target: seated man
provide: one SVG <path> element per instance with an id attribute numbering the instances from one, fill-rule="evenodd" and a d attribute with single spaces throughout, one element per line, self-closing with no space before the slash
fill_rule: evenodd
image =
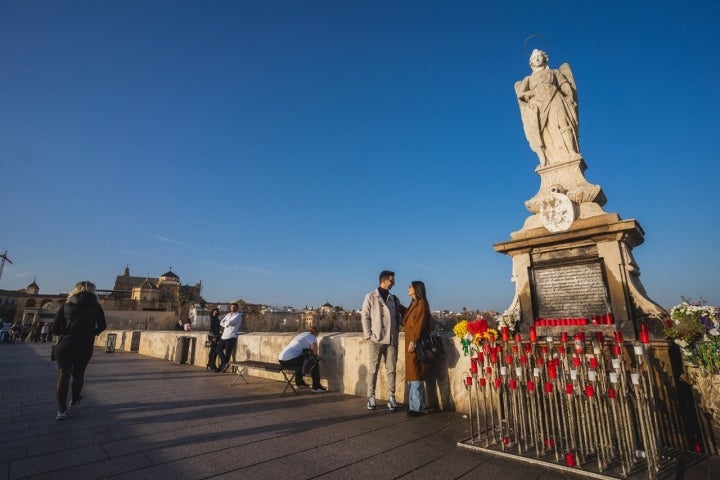
<path id="1" fill-rule="evenodd" d="M 318 330 L 313 326 L 306 331 L 297 335 L 279 355 L 279 362 L 282 367 L 296 367 L 295 380 L 297 387 L 307 387 L 303 378 L 303 366 L 307 358 L 314 358 L 315 364 L 310 373 L 312 380 L 312 393 L 322 393 L 327 391 L 327 388 L 322 386 L 320 382 L 318 342 L 317 336 Z"/>

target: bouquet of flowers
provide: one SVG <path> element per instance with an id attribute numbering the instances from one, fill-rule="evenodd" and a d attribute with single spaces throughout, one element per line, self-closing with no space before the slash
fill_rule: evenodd
<path id="1" fill-rule="evenodd" d="M 489 328 L 488 321 L 481 317 L 472 321 L 462 320 L 456 324 L 453 328 L 454 335 L 460 339 L 463 347 L 463 351 L 465 356 L 478 352 L 483 340 L 494 341 L 497 337 L 498 333 L 496 329 Z"/>
<path id="2" fill-rule="evenodd" d="M 666 323 L 665 334 L 672 339 L 680 347 L 686 361 L 696 365 L 705 372 L 711 374 L 720 374 L 720 311 L 718 307 L 710 306 L 703 300 L 695 302 L 683 297 L 683 302 L 671 309 L 670 318 Z"/>
<path id="3" fill-rule="evenodd" d="M 498 325 L 498 330 L 500 330 L 504 327 L 508 328 L 510 332 L 514 332 L 516 327 L 519 322 L 518 318 L 515 314 L 511 313 L 504 313 L 506 314 L 498 315 L 496 318 Z"/>

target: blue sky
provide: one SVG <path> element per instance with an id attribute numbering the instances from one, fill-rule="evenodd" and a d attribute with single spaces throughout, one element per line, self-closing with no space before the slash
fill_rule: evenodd
<path id="1" fill-rule="evenodd" d="M 397 271 L 396 293 L 404 298 L 409 281 L 425 280 L 432 308 L 505 310 L 513 296 L 510 257 L 494 252 L 493 244 L 510 240 L 529 214 L 523 203 L 538 191 L 537 159 L 525 139 L 512 85 L 529 73 L 524 40 L 539 32 L 552 68 L 569 62 L 579 89 L 581 151 L 588 166 L 586 180 L 602 187 L 608 199 L 605 210 L 639 222 L 647 236 L 633 252 L 649 297 L 669 308 L 683 295 L 720 305 L 718 240 L 720 227 L 716 187 L 718 178 L 720 3 L 713 1 L 510 1 L 506 2 L 344 1 L 68 1 L 0 0 L 0 152 L 2 207 L 0 246 L 15 264 L 6 264 L 0 289 L 22 289 L 35 278 L 43 293 L 66 292 L 78 280 L 89 279 L 107 289 L 128 264 L 133 276 L 158 276 L 171 268 L 186 283 L 203 282 L 203 296 L 210 301 L 242 300 L 275 305 L 317 306 L 325 302 L 357 309 L 383 268 Z"/>

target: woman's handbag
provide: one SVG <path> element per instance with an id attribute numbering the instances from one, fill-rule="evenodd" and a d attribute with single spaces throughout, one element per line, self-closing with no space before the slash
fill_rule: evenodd
<path id="1" fill-rule="evenodd" d="M 428 337 L 422 338 L 417 343 L 415 352 L 419 361 L 423 363 L 428 363 L 435 359 L 436 357 L 445 353 L 442 338 L 438 335 L 432 334 Z"/>

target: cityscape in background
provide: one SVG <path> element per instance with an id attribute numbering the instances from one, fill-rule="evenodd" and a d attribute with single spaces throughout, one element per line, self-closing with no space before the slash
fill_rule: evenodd
<path id="1" fill-rule="evenodd" d="M 205 330 L 209 329 L 211 309 L 217 308 L 223 313 L 227 312 L 229 303 L 238 303 L 244 315 L 243 330 L 250 332 L 299 331 L 312 324 L 324 332 L 362 332 L 359 310 L 333 305 L 329 300 L 319 306 L 306 305 L 302 307 L 255 304 L 250 299 L 234 298 L 219 302 L 208 302 L 202 296 L 202 284 L 183 285 L 179 276 L 170 269 L 157 277 L 131 275 L 130 269 L 127 265 L 122 274 L 117 275 L 111 289 L 98 288 L 97 295 L 106 315 L 110 329 L 171 330 L 184 323 L 190 323 L 193 330 Z M 26 288 L 17 290 L 0 290 L 0 316 L 6 324 L 19 323 L 29 329 L 38 324 L 52 322 L 57 311 L 66 301 L 68 293 L 62 292 L 50 294 L 41 292 L 39 284 L 34 280 Z M 433 310 L 434 330 L 449 330 L 459 319 L 471 319 L 481 316 L 493 320 L 499 312 L 491 311 L 469 310 L 465 308 L 461 311 Z"/>

